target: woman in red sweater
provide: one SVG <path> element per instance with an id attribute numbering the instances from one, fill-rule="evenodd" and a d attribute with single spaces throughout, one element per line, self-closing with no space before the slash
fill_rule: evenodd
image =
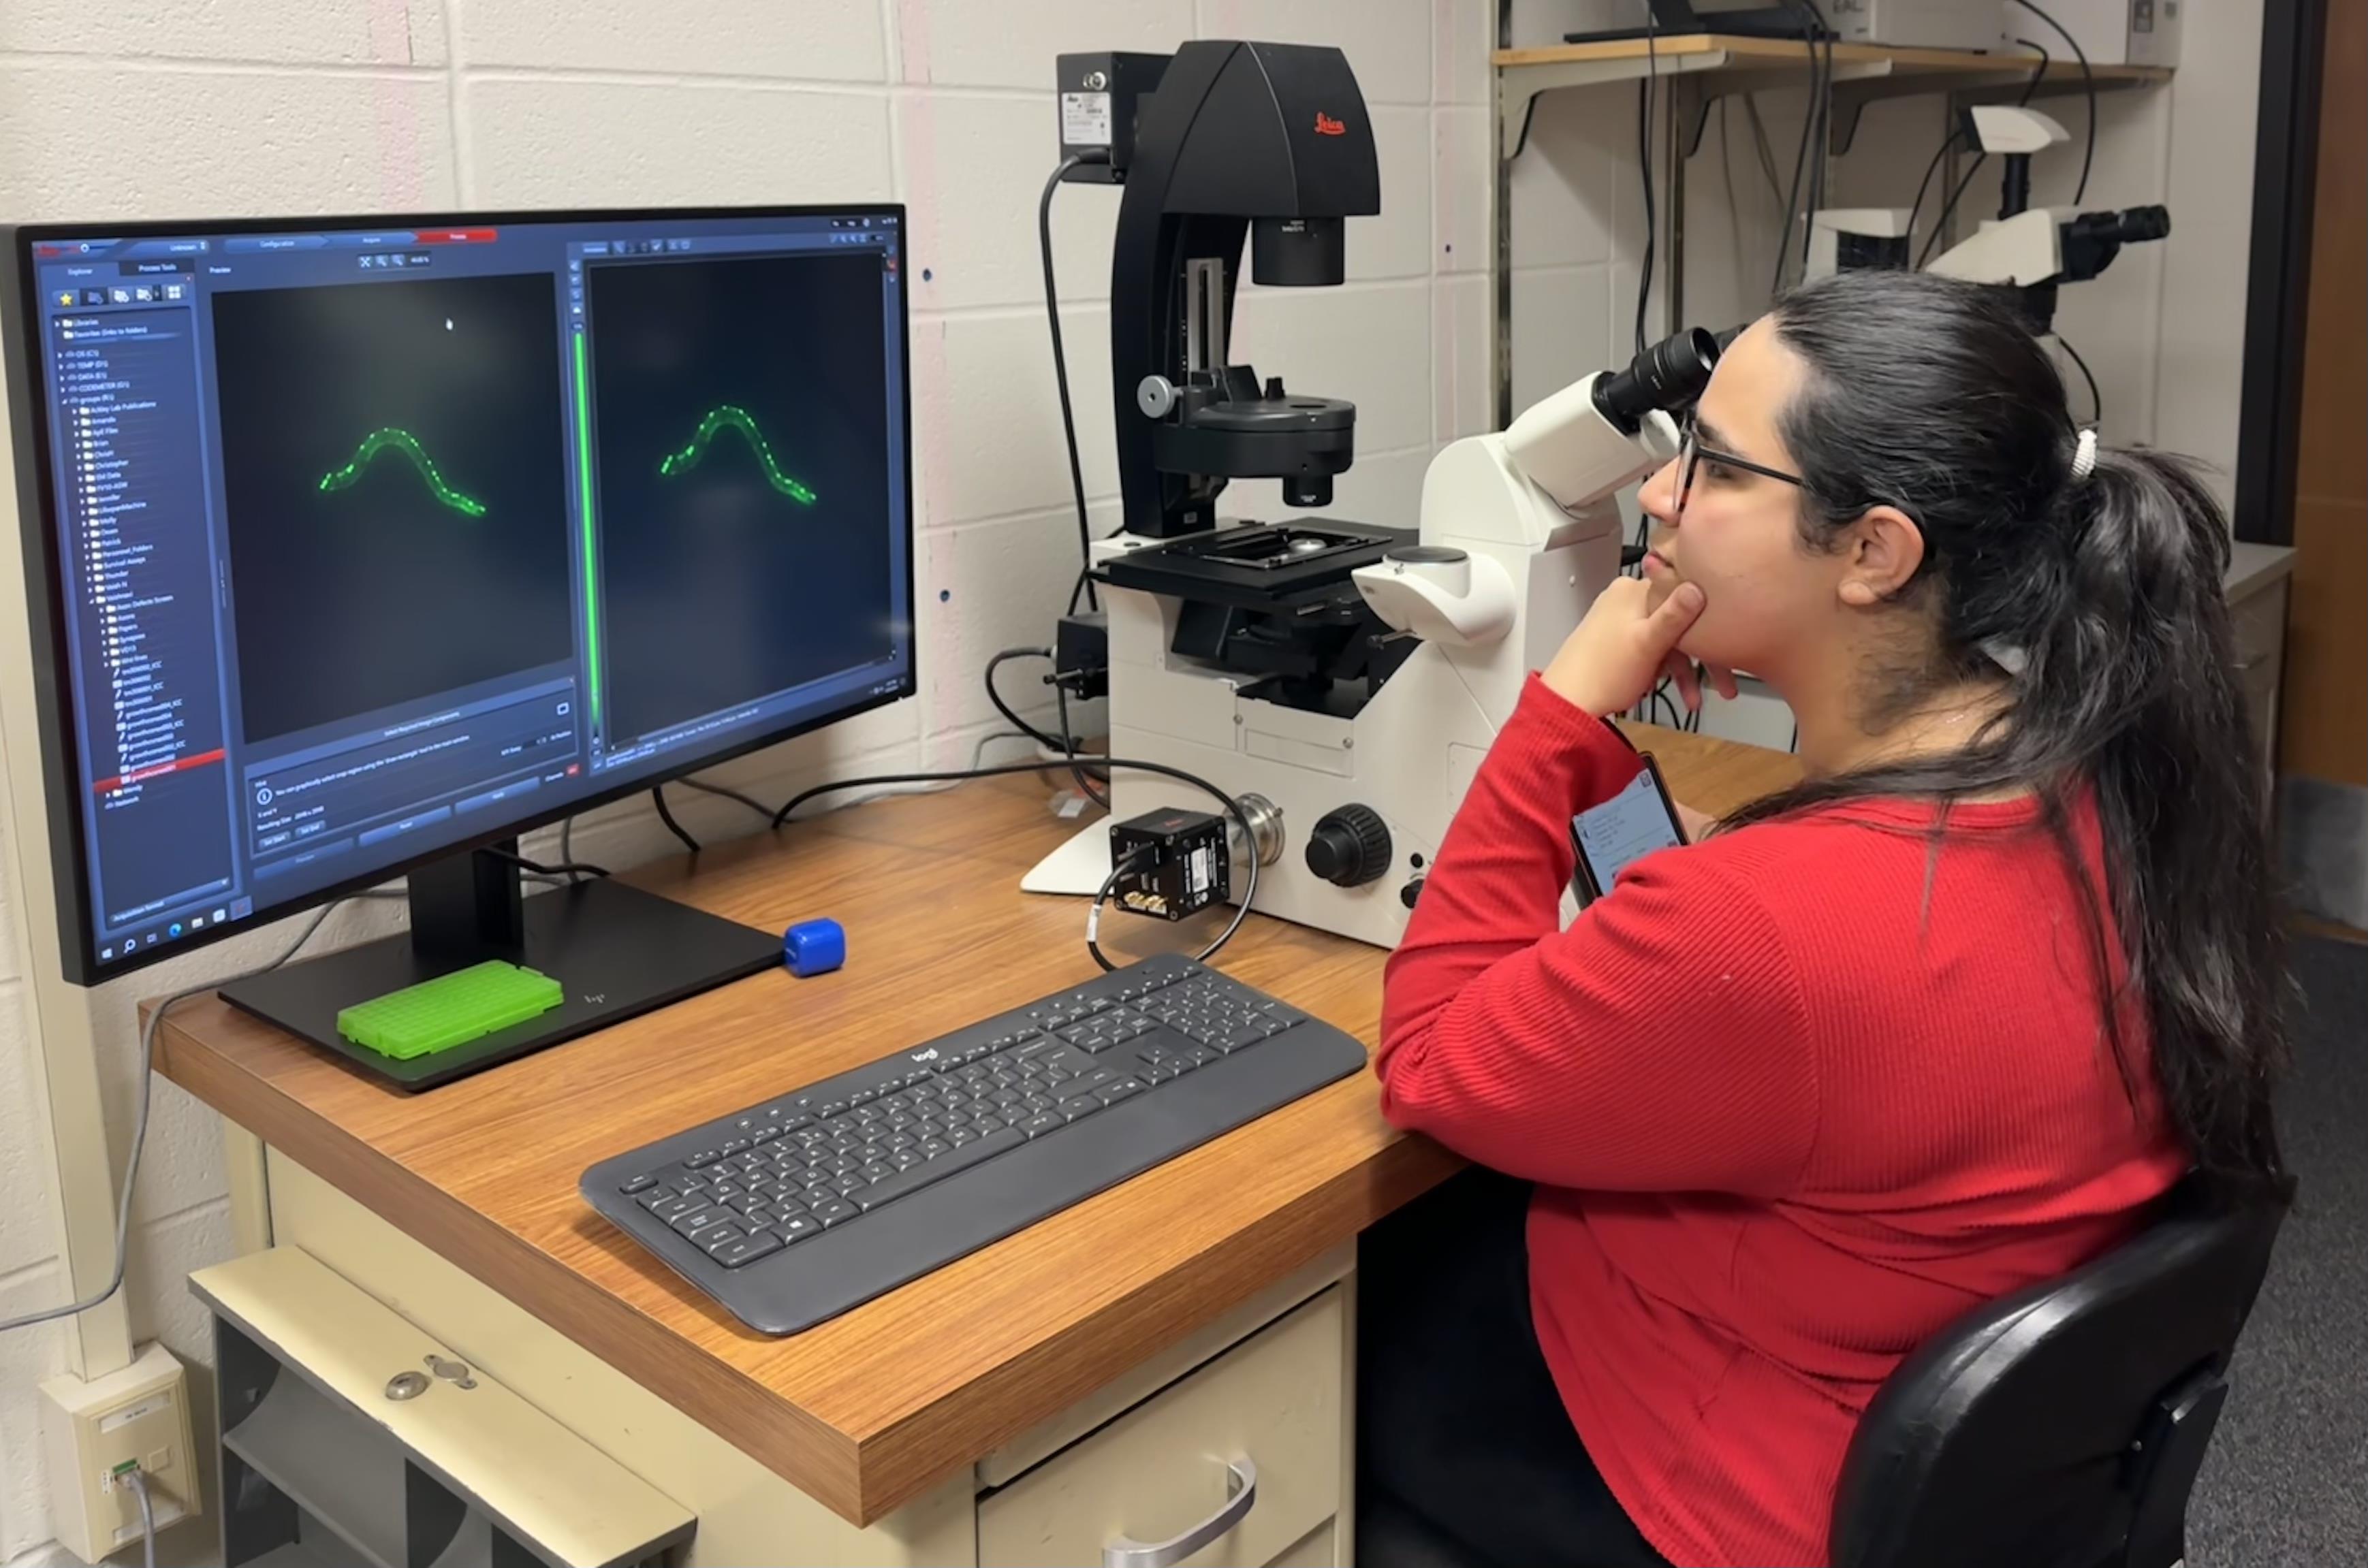
<path id="1" fill-rule="evenodd" d="M 2123 1238 L 2191 1165 L 2239 1183 L 2283 1180 L 2268 1097 L 2283 1046 L 2260 782 L 2220 589 L 2229 533 L 2214 501 L 2179 464 L 2152 453 L 2103 451 L 2072 420 L 2059 377 L 2005 293 L 1903 272 L 1853 272 L 1800 290 L 1736 340 L 1699 403 L 1686 450 L 1642 489 L 1655 528 L 1644 579 L 1614 584 L 1523 698 L 1472 786 L 1388 971 L 1380 1073 L 1387 1115 L 1482 1165 L 1369 1236 L 1360 1436 L 1370 1512 L 1469 1559 L 1517 1565 L 1822 1563 L 1836 1476 L 1861 1412 L 1906 1354 L 1971 1306 L 2072 1268 Z M 1633 868 L 1565 930 L 1572 819 L 1634 778 L 1639 760 L 1607 722 L 1668 673 L 1697 704 L 1700 664 L 1722 687 L 1747 667 L 1792 705 L 1807 781 Z"/>

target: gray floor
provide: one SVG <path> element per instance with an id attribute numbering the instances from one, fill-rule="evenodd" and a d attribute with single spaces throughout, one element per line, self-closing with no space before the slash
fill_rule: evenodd
<path id="1" fill-rule="evenodd" d="M 2282 1132 L 2300 1184 L 2296 1207 L 2283 1228 L 2270 1274 L 2231 1369 L 2232 1392 L 2191 1505 L 2190 1568 L 2337 1568 L 2368 1564 L 2368 948 L 2304 938 L 2292 955 L 2305 1002 L 2296 1029 L 2294 1071 L 2283 1100 Z"/>

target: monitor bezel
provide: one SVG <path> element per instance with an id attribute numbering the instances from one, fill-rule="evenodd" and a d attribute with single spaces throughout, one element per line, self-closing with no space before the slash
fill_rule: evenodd
<path id="1" fill-rule="evenodd" d="M 63 977 L 79 986 L 100 984 L 402 877 L 422 866 L 524 834 L 917 695 L 921 659 L 916 613 L 918 557 L 914 506 L 910 286 L 896 290 L 901 403 L 902 517 L 889 522 L 903 528 L 906 544 L 902 608 L 911 657 L 898 687 L 675 762 L 545 810 L 496 820 L 484 830 L 428 851 L 393 859 L 333 884 L 256 907 L 249 915 L 102 965 L 97 960 L 78 745 L 66 684 L 69 663 L 48 401 L 42 373 L 38 273 L 29 248 L 40 243 L 93 237 L 132 238 L 401 228 L 450 228 L 612 222 L 665 222 L 737 219 L 891 216 L 909 244 L 906 204 L 886 200 L 775 205 L 485 210 L 131 222 L 113 220 L 0 225 L 0 371 L 15 417 L 10 421 L 25 568 L 28 644 Z"/>

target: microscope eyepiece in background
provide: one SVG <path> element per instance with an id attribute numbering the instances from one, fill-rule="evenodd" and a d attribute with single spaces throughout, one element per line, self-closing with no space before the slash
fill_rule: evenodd
<path id="1" fill-rule="evenodd" d="M 1693 403 L 1708 383 L 1719 355 L 1718 343 L 1707 330 L 1698 327 L 1679 332 L 1639 353 L 1625 369 L 1597 380 L 1592 395 L 1595 407 L 1603 416 L 1631 433 L 1639 427 L 1645 415 L 1654 410 L 1674 411 Z"/>

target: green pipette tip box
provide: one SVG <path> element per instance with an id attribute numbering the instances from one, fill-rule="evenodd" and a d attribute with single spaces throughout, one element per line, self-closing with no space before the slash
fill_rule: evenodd
<path id="1" fill-rule="evenodd" d="M 408 1060 L 447 1050 L 536 1017 L 560 1005 L 565 995 L 559 982 L 536 971 L 497 960 L 489 960 L 341 1009 L 336 1021 L 341 1037 L 395 1060 Z"/>

